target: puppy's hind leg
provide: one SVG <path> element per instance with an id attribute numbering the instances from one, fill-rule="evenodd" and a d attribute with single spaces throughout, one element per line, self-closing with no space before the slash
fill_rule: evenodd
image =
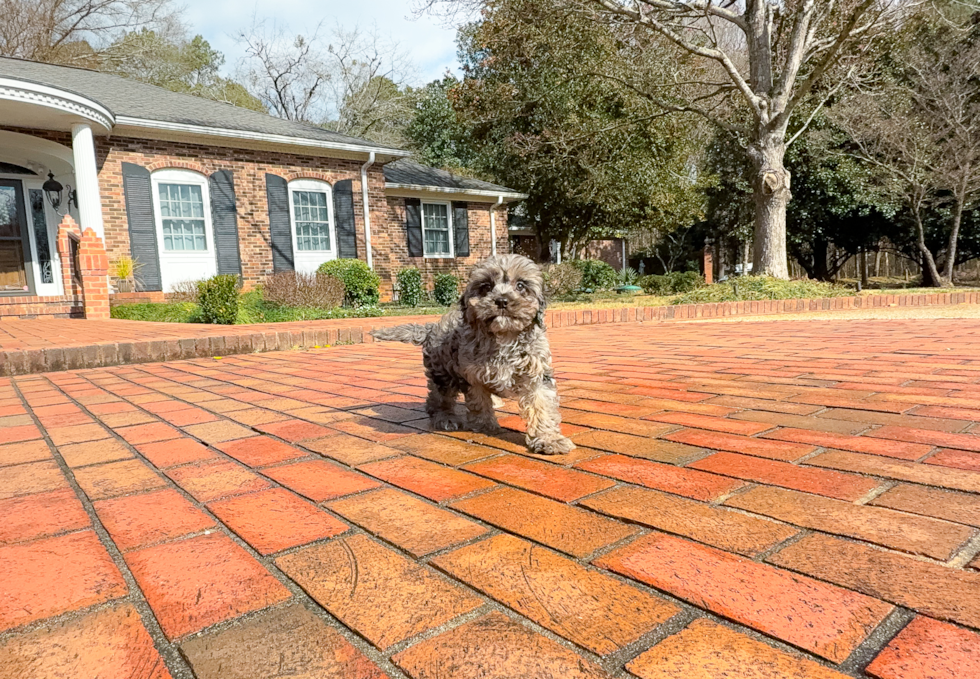
<path id="1" fill-rule="evenodd" d="M 426 411 L 430 418 L 430 422 L 434 430 L 441 431 L 455 431 L 460 429 L 460 420 L 455 411 L 458 389 L 450 383 L 439 384 L 430 377 L 428 381 L 428 393 L 426 403 Z"/>
<path id="2" fill-rule="evenodd" d="M 565 454 L 575 449 L 574 443 L 562 434 L 560 428 L 559 398 L 553 380 L 546 378 L 533 383 L 528 391 L 520 396 L 519 403 L 522 417 L 526 423 L 526 442 L 530 452 L 544 455 Z"/>
<path id="3" fill-rule="evenodd" d="M 491 434 L 499 433 L 500 429 L 494 410 L 493 395 L 483 385 L 469 385 L 465 393 L 466 405 L 469 413 L 467 425 L 470 430 L 478 433 Z"/>

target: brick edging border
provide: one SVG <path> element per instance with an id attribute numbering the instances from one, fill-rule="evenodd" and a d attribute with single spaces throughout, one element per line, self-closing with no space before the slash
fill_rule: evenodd
<path id="1" fill-rule="evenodd" d="M 0 352 L 0 375 L 7 376 L 129 364 L 320 347 L 330 345 L 374 342 L 369 333 L 373 328 L 393 325 L 403 322 L 429 322 L 435 318 L 431 317 L 390 317 L 370 319 L 350 319 L 351 325 L 341 325 L 337 321 L 276 323 L 282 330 L 270 330 L 271 323 L 253 332 L 233 332 L 205 337 L 96 344 L 76 347 L 58 347 Z M 980 304 L 980 291 L 926 294 L 893 294 L 827 298 L 730 302 L 649 307 L 628 307 L 609 309 L 587 309 L 546 312 L 546 327 L 556 328 L 605 323 L 660 322 L 743 316 L 752 316 L 815 311 L 894 307 L 945 306 L 964 304 Z"/>

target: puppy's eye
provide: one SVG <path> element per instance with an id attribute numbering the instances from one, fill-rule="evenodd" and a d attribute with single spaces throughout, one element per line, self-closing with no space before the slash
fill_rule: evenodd
<path id="1" fill-rule="evenodd" d="M 493 288 L 492 284 L 488 283 L 484 283 L 479 287 L 478 291 L 481 296 L 489 294 Z"/>
<path id="2" fill-rule="evenodd" d="M 522 281 L 518 281 L 517 286 L 516 286 L 519 292 L 523 293 L 528 291 L 528 285 L 525 281 L 521 280 Z"/>

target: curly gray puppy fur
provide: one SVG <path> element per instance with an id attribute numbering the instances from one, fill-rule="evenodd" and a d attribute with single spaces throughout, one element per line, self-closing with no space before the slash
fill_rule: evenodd
<path id="1" fill-rule="evenodd" d="M 457 308 L 445 314 L 439 322 L 424 325 L 410 324 L 375 330 L 371 333 L 376 339 L 405 342 L 423 347 L 423 360 L 428 380 L 427 411 L 434 429 L 452 431 L 463 426 L 455 412 L 456 397 L 463 392 L 468 413 L 467 427 L 476 432 L 492 434 L 500 431 L 492 401 L 495 395 L 516 398 L 526 426 L 526 441 L 530 451 L 539 454 L 560 454 L 570 452 L 576 446 L 560 432 L 559 399 L 552 371 L 550 349 L 544 326 L 544 284 L 540 269 L 528 258 L 518 255 L 503 255 L 485 260 L 474 267 Z"/>

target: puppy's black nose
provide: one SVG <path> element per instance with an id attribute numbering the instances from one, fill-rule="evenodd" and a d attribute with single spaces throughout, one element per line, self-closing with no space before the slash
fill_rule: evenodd
<path id="1" fill-rule="evenodd" d="M 499 297 L 495 299 L 495 303 L 499 309 L 505 309 L 508 304 L 508 300 L 503 297 Z"/>

